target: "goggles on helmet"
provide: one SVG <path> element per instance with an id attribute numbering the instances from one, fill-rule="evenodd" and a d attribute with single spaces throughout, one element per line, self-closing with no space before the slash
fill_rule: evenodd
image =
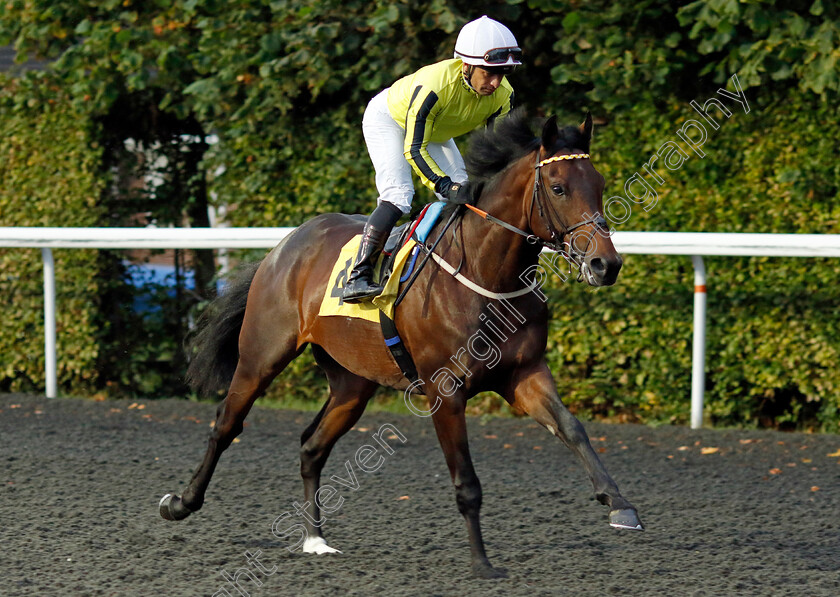
<path id="1" fill-rule="evenodd" d="M 520 62 L 523 56 L 523 51 L 517 47 L 509 47 L 505 48 L 495 48 L 488 51 L 484 54 L 484 61 L 490 64 L 503 64 L 508 61 L 509 57 L 515 61 Z"/>
<path id="2" fill-rule="evenodd" d="M 520 63 L 523 55 L 522 49 L 515 47 L 503 47 L 489 50 L 482 56 L 476 56 L 465 54 L 456 50 L 456 57 L 460 56 L 466 58 L 476 60 L 482 60 L 488 65 L 502 65 L 506 63 L 510 57 L 516 63 Z"/>

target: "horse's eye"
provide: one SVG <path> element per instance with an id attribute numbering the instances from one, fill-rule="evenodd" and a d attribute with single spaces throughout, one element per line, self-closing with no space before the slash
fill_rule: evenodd
<path id="1" fill-rule="evenodd" d="M 553 187 L 552 185 L 552 190 L 556 195 L 561 196 L 565 195 L 565 191 L 563 187 L 559 185 L 554 185 Z"/>

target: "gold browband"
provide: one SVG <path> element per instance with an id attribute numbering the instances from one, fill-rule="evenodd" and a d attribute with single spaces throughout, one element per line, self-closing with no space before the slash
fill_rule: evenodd
<path id="1" fill-rule="evenodd" d="M 577 154 L 568 154 L 555 156 L 547 159 L 543 160 L 537 164 L 537 169 L 549 163 L 562 160 L 581 159 L 590 157 L 590 154 L 586 153 L 581 153 Z"/>

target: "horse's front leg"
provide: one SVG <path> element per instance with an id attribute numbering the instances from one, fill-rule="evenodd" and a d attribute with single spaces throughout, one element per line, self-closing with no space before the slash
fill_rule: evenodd
<path id="1" fill-rule="evenodd" d="M 469 450 L 465 417 L 465 400 L 458 395 L 447 399 L 432 415 L 433 421 L 450 473 L 455 490 L 458 509 L 465 519 L 468 531 L 471 553 L 471 564 L 473 576 L 484 578 L 499 578 L 507 576 L 504 570 L 493 568 L 487 557 L 480 527 L 479 515 L 482 501 L 482 489 L 472 463 Z"/>
<path id="2" fill-rule="evenodd" d="M 610 508 L 609 518 L 611 526 L 626 529 L 643 530 L 643 526 L 633 505 L 622 496 L 616 484 L 593 449 L 583 426 L 568 410 L 558 396 L 553 378 L 545 362 L 541 361 L 531 368 L 517 371 L 512 377 L 509 385 L 504 394 L 505 399 L 513 406 L 527 413 L 561 440 L 578 456 L 591 480 L 597 500 Z"/>

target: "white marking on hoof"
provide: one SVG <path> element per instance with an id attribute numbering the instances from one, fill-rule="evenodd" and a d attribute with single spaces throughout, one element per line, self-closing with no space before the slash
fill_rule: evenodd
<path id="1" fill-rule="evenodd" d="M 619 529 L 638 530 L 644 530 L 644 528 L 641 524 L 635 525 L 624 524 L 618 523 L 610 523 L 611 527 Z"/>
<path id="2" fill-rule="evenodd" d="M 308 537 L 304 542 L 302 549 L 303 553 L 313 553 L 317 554 L 332 553 L 342 553 L 342 552 L 327 545 L 325 539 L 321 537 Z"/>
<path id="3" fill-rule="evenodd" d="M 159 502 L 159 507 L 163 505 L 164 501 L 171 497 L 173 495 L 168 493 L 164 495 Z"/>

